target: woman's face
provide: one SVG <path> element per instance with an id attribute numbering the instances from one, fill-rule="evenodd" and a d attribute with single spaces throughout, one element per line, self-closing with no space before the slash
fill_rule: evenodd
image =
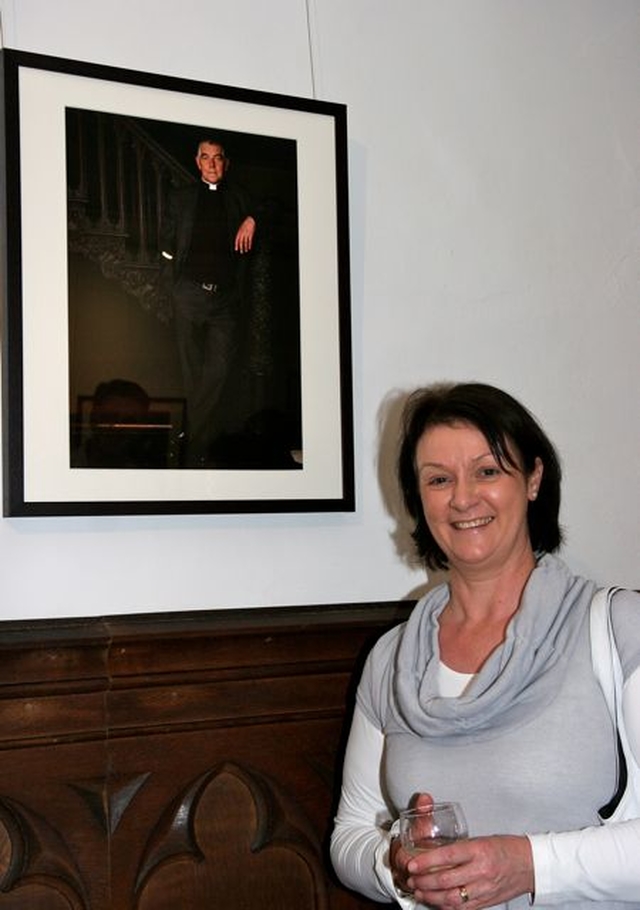
<path id="1" fill-rule="evenodd" d="M 484 435 L 474 426 L 461 422 L 451 425 L 438 425 L 427 429 L 416 446 L 416 466 L 422 505 L 426 521 L 434 538 L 446 556 L 452 569 L 463 571 L 483 569 L 491 572 L 515 565 L 512 560 L 531 559 L 532 552 L 527 523 L 528 502 L 536 497 L 542 474 L 542 462 L 537 459 L 535 468 L 529 477 L 509 465 L 509 474 L 496 459 Z"/>

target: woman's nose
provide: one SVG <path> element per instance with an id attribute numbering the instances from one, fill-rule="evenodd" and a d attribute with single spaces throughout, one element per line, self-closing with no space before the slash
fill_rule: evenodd
<path id="1" fill-rule="evenodd" d="M 472 480 L 466 479 L 460 479 L 455 482 L 452 487 L 451 506 L 458 510 L 462 510 L 466 509 L 476 501 L 476 485 Z"/>

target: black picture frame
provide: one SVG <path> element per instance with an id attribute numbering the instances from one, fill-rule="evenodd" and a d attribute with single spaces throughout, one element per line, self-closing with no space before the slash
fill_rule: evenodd
<path id="1" fill-rule="evenodd" d="M 4 116 L 3 206 L 6 228 L 3 328 L 3 501 L 5 517 L 119 514 L 235 513 L 354 511 L 354 479 L 346 105 L 206 83 L 5 49 L 2 53 Z M 162 275 L 159 236 L 171 185 L 200 177 L 190 173 L 198 140 L 214 135 L 231 151 L 229 176 L 249 185 L 260 212 L 254 247 L 246 260 L 248 280 L 238 359 L 224 398 L 226 409 L 212 456 L 200 465 L 185 460 L 181 447 L 188 425 L 172 344 L 171 298 Z M 141 387 L 154 413 L 166 402 L 161 421 L 117 416 L 88 417 L 87 405 L 115 383 L 119 391 Z M 125 441 L 149 435 L 146 420 L 156 435 L 146 460 Z M 110 454 L 95 460 L 104 447 L 84 443 L 98 423 Z"/>

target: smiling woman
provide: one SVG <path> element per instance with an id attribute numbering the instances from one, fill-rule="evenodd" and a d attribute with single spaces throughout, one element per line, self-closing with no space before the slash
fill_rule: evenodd
<path id="1" fill-rule="evenodd" d="M 454 671 L 468 673 L 479 671 L 486 658 L 504 638 L 506 627 L 517 606 L 517 597 L 535 564 L 527 522 L 528 505 L 536 499 L 543 470 L 541 459 L 536 457 L 534 470 L 526 476 L 520 468 L 503 466 L 490 450 L 482 433 L 470 424 L 457 423 L 429 428 L 422 436 L 416 450 L 416 464 L 425 519 L 435 541 L 446 557 L 450 568 L 452 595 L 440 618 L 440 652 L 443 663 Z M 466 580 L 492 579 L 497 576 L 502 580 L 499 589 L 492 585 L 493 609 L 488 611 L 478 599 L 471 601 L 465 597 Z M 514 464 L 521 464 L 520 456 L 511 452 Z"/>
<path id="2" fill-rule="evenodd" d="M 520 468 L 503 467 L 488 446 L 483 434 L 470 424 L 456 423 L 451 425 L 440 425 L 425 430 L 416 450 L 416 466 L 420 484 L 420 495 L 426 522 L 453 571 L 464 571 L 465 566 L 481 567 L 487 571 L 494 571 L 496 566 L 516 565 L 529 574 L 534 564 L 534 556 L 529 537 L 527 518 L 528 503 L 536 498 L 542 472 L 542 461 L 537 457 L 532 473 L 525 475 Z M 520 463 L 520 457 L 512 454 L 513 462 Z"/>
<path id="3" fill-rule="evenodd" d="M 561 471 L 555 448 L 531 413 L 507 393 L 482 383 L 436 385 L 416 392 L 407 402 L 398 462 L 398 475 L 406 508 L 413 521 L 416 549 L 428 568 L 448 569 L 450 577 L 418 602 L 407 622 L 386 633 L 369 654 L 361 679 L 344 763 L 342 793 L 332 839 L 332 859 L 343 882 L 377 900 L 393 899 L 404 906 L 516 910 L 526 907 L 535 889 L 537 907 L 570 903 L 575 910 L 640 906 L 640 871 L 635 872 L 640 818 L 603 825 L 600 810 L 617 793 L 617 740 L 593 664 L 588 619 L 596 583 L 574 575 L 555 554 L 563 537 L 558 523 Z M 427 806 L 434 802 L 459 801 L 469 824 L 469 837 L 413 856 L 395 836 L 394 820 L 407 805 Z M 625 672 L 625 722 L 640 742 L 640 596 L 626 591 L 615 595 L 610 615 Z"/>
<path id="4" fill-rule="evenodd" d="M 424 480 L 419 451 L 430 429 L 437 429 L 443 434 L 447 429 L 465 427 L 475 434 L 476 449 L 469 456 L 483 459 L 473 467 L 489 481 L 489 476 L 494 473 L 531 478 L 535 496 L 529 499 L 526 511 L 530 542 L 534 551 L 555 552 L 562 542 L 562 533 L 558 521 L 560 502 L 561 468 L 555 448 L 531 414 L 509 394 L 499 389 L 480 383 L 452 385 L 438 385 L 419 390 L 409 398 L 405 412 L 404 432 L 399 455 L 399 478 L 406 509 L 415 523 L 413 535 L 419 553 L 429 568 L 446 568 L 449 564 L 447 556 L 434 538 L 423 509 Z M 435 471 L 434 484 L 447 482 Z M 544 470 L 544 485 L 534 476 Z"/>

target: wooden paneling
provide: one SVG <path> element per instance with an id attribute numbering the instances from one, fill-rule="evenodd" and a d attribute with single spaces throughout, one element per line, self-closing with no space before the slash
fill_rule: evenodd
<path id="1" fill-rule="evenodd" d="M 382 631 L 405 616 L 410 605 L 381 604 L 201 612 L 74 621 L 0 623 L 0 910 L 211 910 L 218 907 L 234 910 L 348 910 L 378 906 L 344 890 L 334 878 L 326 855 L 340 773 L 340 760 L 355 680 L 365 653 Z"/>

